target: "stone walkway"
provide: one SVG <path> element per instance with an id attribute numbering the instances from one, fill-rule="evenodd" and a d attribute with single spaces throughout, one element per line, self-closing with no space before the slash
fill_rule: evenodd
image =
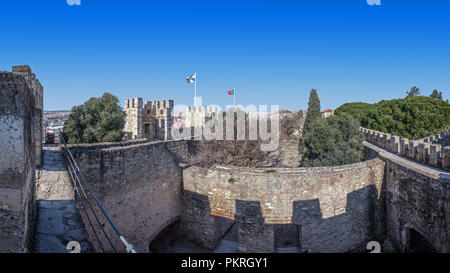
<path id="1" fill-rule="evenodd" d="M 93 252 L 93 248 L 91 244 L 83 223 L 79 208 L 74 199 L 74 191 L 64 162 L 63 155 L 58 146 L 45 145 L 44 148 L 44 155 L 43 166 L 37 170 L 36 195 L 38 202 L 38 213 L 36 227 L 33 244 L 35 253 L 69 253 L 66 247 L 69 242 L 74 241 L 79 242 L 82 253 Z"/>

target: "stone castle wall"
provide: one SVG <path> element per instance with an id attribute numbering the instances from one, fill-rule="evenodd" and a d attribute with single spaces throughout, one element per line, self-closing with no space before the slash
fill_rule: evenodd
<path id="1" fill-rule="evenodd" d="M 369 144 L 365 144 L 366 148 L 376 154 L 376 156 L 386 162 L 386 166 L 384 171 L 386 194 L 386 226 L 387 234 L 394 246 L 399 250 L 406 251 L 410 245 L 411 241 L 410 234 L 412 229 L 422 235 L 433 247 L 438 252 L 450 252 L 450 229 L 448 228 L 450 223 L 450 173 L 430 168 L 424 166 L 399 157 L 375 146 Z"/>
<path id="2" fill-rule="evenodd" d="M 447 170 L 450 170 L 450 146 L 446 146 L 450 138 L 450 130 L 447 130 L 439 134 L 418 140 L 411 140 L 397 136 L 368 129 L 363 128 L 361 129 L 365 135 L 367 141 L 389 151 L 409 158 L 416 161 Z"/>
<path id="3" fill-rule="evenodd" d="M 179 219 L 181 236 L 205 248 L 214 249 L 224 235 L 233 225 L 237 225 L 239 252 L 275 252 L 285 240 L 305 252 L 334 252 L 365 251 L 366 244 L 373 239 L 382 243 L 387 237 L 397 249 L 406 250 L 410 242 L 409 233 L 413 230 L 419 232 L 438 252 L 449 252 L 448 228 L 450 216 L 449 178 L 436 170 L 400 157 L 376 146 L 365 142 L 367 161 L 356 164 L 332 167 L 259 169 L 217 166 L 205 168 L 183 164 L 178 161 L 188 155 L 192 140 L 168 141 L 145 141 L 141 140 L 122 143 L 73 145 L 71 149 L 82 171 L 109 214 L 122 232 L 136 247 L 139 252 L 147 252 L 149 242 L 171 223 Z"/>
<path id="4" fill-rule="evenodd" d="M 299 231 L 298 244 L 305 252 L 346 252 L 364 247 L 378 232 L 382 235 L 382 208 L 379 204 L 383 180 L 384 162 L 378 159 L 361 163 L 336 167 L 277 169 L 270 170 L 232 167 L 201 168 L 190 165 L 183 169 L 183 182 L 184 188 L 183 211 L 181 216 L 183 235 L 200 245 L 213 249 L 222 235 L 220 230 L 221 218 L 228 218 L 236 221 L 239 231 L 240 252 L 275 252 L 277 229 L 294 225 Z"/>
<path id="5" fill-rule="evenodd" d="M 28 252 L 33 219 L 35 214 L 35 194 L 36 146 L 37 125 L 36 102 L 40 98 L 36 96 L 35 90 L 31 89 L 28 79 L 18 73 L 0 72 L 0 145 L 1 149 L 0 158 L 0 252 Z"/>
<path id="6" fill-rule="evenodd" d="M 187 141 L 172 142 L 132 141 L 118 144 L 97 144 L 73 145 L 69 146 L 80 169 L 112 220 L 129 242 L 133 244 L 138 252 L 147 252 L 150 238 L 160 231 L 160 227 L 180 215 L 181 177 L 182 173 L 175 160 L 178 155 L 182 156 L 187 153 Z M 116 246 L 122 247 L 121 242 L 107 223 L 105 226 Z M 89 229 L 91 240 L 95 242 L 93 232 Z M 90 227 L 85 216 L 85 226 Z M 102 240 L 104 245 L 109 246 L 106 241 Z M 96 214 L 101 215 L 98 209 Z"/>
<path id="7" fill-rule="evenodd" d="M 36 143 L 36 165 L 37 167 L 41 166 L 43 158 L 42 148 L 43 138 L 43 112 L 44 108 L 43 103 L 43 87 L 40 82 L 37 78 L 33 72 L 32 74 L 31 68 L 27 65 L 20 66 L 13 66 L 11 71 L 15 74 L 23 75 L 28 86 L 32 91 L 33 95 L 35 99 L 35 107 L 34 122 L 36 127 L 34 132 Z"/>
<path id="8" fill-rule="evenodd" d="M 177 159 L 187 155 L 191 142 L 186 140 L 178 141 L 129 143 L 92 145 L 72 145 L 71 150 L 82 171 L 108 212 L 123 234 L 135 245 L 139 252 L 146 252 L 148 243 L 168 224 L 179 218 L 182 235 L 203 247 L 214 248 L 220 237 L 230 224 L 237 223 L 239 228 L 240 251 L 245 252 L 275 252 L 278 230 L 295 226 L 300 231 L 299 242 L 304 251 L 317 252 L 343 252 L 360 248 L 377 234 L 383 234 L 382 206 L 378 206 L 383 179 L 384 163 L 377 159 L 353 165 L 329 168 L 276 169 L 276 172 L 266 172 L 262 169 L 218 167 L 206 168 L 176 164 Z"/>

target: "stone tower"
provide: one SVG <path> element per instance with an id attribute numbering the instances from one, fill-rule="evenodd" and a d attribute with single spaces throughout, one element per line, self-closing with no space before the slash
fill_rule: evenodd
<path id="1" fill-rule="evenodd" d="M 34 133 L 36 141 L 36 165 L 37 167 L 41 166 L 42 160 L 42 153 L 43 131 L 43 87 L 31 69 L 28 65 L 23 65 L 19 66 L 12 66 L 12 73 L 15 74 L 22 75 L 24 78 L 28 86 L 32 90 L 35 101 L 35 109 L 34 122 L 35 124 Z"/>
<path id="2" fill-rule="evenodd" d="M 143 137 L 142 132 L 142 118 L 143 106 L 143 102 L 142 98 L 134 98 L 125 100 L 125 106 L 124 106 L 127 117 L 125 126 L 124 130 L 126 135 L 126 139 L 139 139 Z"/>
<path id="3" fill-rule="evenodd" d="M 172 113 L 174 105 L 174 100 L 153 101 L 155 102 L 146 101 L 144 104 L 142 98 L 126 99 L 125 102 L 125 110 L 127 117 L 124 131 L 126 140 L 146 138 L 150 139 L 171 140 L 171 131 L 174 123 Z"/>

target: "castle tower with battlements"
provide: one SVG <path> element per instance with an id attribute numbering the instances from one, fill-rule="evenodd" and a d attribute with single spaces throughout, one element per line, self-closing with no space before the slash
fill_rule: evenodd
<path id="1" fill-rule="evenodd" d="M 147 138 L 148 139 L 153 139 L 168 140 L 172 139 L 171 132 L 173 125 L 173 118 L 172 113 L 174 105 L 174 100 L 153 101 L 155 102 L 147 101 L 143 102 L 143 98 L 134 98 L 132 99 L 126 99 L 124 108 L 127 116 L 127 118 L 124 130 L 126 140 Z"/>

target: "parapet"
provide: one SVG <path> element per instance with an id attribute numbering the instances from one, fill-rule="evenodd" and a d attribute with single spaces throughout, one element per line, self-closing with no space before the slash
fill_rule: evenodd
<path id="1" fill-rule="evenodd" d="M 418 140 L 410 140 L 406 138 L 402 138 L 399 136 L 389 134 L 365 128 L 360 128 L 365 135 L 366 141 L 376 145 L 389 151 L 406 157 L 419 162 L 447 170 L 450 170 L 450 146 L 443 146 L 441 143 L 450 136 L 450 130 L 447 130 L 441 133 Z"/>
<path id="2" fill-rule="evenodd" d="M 159 101 L 154 101 L 153 104 L 154 110 L 159 111 L 157 110 L 162 110 L 169 109 L 169 110 L 173 109 L 174 105 L 174 100 L 163 100 Z"/>
<path id="3" fill-rule="evenodd" d="M 124 107 L 125 109 L 134 108 L 142 109 L 143 107 L 143 99 L 141 98 L 134 98 L 130 99 L 126 99 L 124 102 Z"/>

